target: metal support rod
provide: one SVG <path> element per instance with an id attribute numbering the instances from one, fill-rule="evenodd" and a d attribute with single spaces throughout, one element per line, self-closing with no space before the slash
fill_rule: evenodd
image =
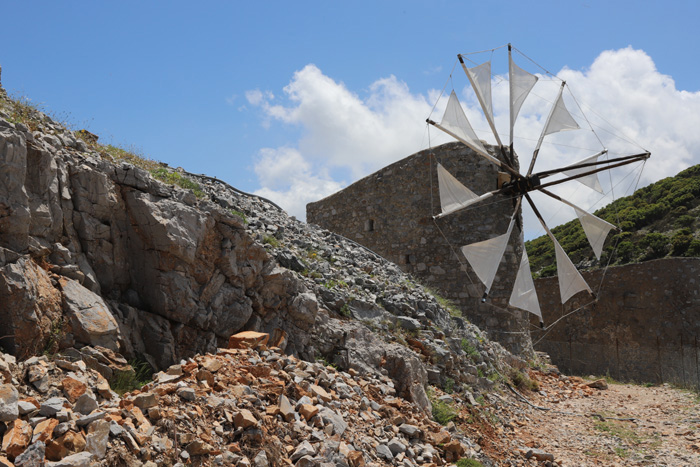
<path id="1" fill-rule="evenodd" d="M 605 167 L 598 168 L 590 171 L 572 176 L 567 177 L 563 179 L 543 184 L 533 189 L 540 189 L 545 188 L 567 182 L 567 181 L 574 180 L 606 170 L 626 165 L 646 159 L 646 157 L 641 158 L 628 160 L 616 164 Z"/>
<path id="2" fill-rule="evenodd" d="M 600 169 L 607 169 L 609 165 L 617 162 L 628 161 L 628 163 L 638 162 L 639 161 L 648 159 L 650 156 L 649 152 L 643 153 L 601 161 L 577 164 L 555 169 L 539 172 L 534 175 L 538 176 L 541 179 L 552 175 L 561 173 L 572 170 L 589 167 L 606 166 Z"/>

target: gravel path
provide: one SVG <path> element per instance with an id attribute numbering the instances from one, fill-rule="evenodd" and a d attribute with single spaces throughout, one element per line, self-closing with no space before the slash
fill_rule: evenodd
<path id="1" fill-rule="evenodd" d="M 667 386 L 648 387 L 623 384 L 610 384 L 607 389 L 594 389 L 588 386 L 590 382 L 574 377 L 560 377 L 531 372 L 532 378 L 538 381 L 541 391 L 525 393 L 531 404 L 551 409 L 540 410 L 523 403 L 514 414 L 513 435 L 511 447 L 526 455 L 532 449 L 530 460 L 523 459 L 518 465 L 547 465 L 546 453 L 553 455 L 554 461 L 548 465 L 572 466 L 700 466 L 700 403 L 697 394 Z"/>

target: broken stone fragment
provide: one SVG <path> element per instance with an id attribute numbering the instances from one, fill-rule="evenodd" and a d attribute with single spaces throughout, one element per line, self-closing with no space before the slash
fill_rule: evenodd
<path id="1" fill-rule="evenodd" d="M 32 437 L 33 431 L 30 424 L 20 419 L 16 419 L 8 425 L 8 429 L 3 436 L 2 449 L 8 456 L 12 460 L 26 449 L 30 442 Z"/>
<path id="2" fill-rule="evenodd" d="M 190 455 L 194 456 L 203 455 L 209 455 L 219 451 L 210 444 L 198 439 L 193 441 L 187 445 L 187 451 Z"/>
<path id="3" fill-rule="evenodd" d="M 395 457 L 397 455 L 400 453 L 404 453 L 407 449 L 405 444 L 404 444 L 397 438 L 392 438 L 387 445 L 387 446 Z"/>
<path id="4" fill-rule="evenodd" d="M 390 462 L 394 460 L 394 456 L 388 446 L 384 444 L 379 444 L 376 448 L 376 452 L 377 456 Z"/>
<path id="5" fill-rule="evenodd" d="M 157 397 L 154 393 L 148 392 L 144 392 L 146 393 L 141 393 L 135 396 L 133 400 L 135 406 L 142 410 L 142 411 L 158 405 Z"/>
<path id="6" fill-rule="evenodd" d="M 608 385 L 605 379 L 599 379 L 585 384 L 587 387 L 595 389 L 604 390 L 608 389 Z"/>
<path id="7" fill-rule="evenodd" d="M 73 411 L 80 413 L 84 415 L 88 415 L 99 407 L 99 405 L 94 397 L 86 393 L 84 393 L 78 398 L 73 407 Z"/>
<path id="8" fill-rule="evenodd" d="M 106 414 L 102 411 L 96 410 L 88 414 L 78 418 L 75 422 L 77 426 L 82 427 L 87 426 L 91 424 L 97 420 L 103 419 Z"/>
<path id="9" fill-rule="evenodd" d="M 19 396 L 18 392 L 13 384 L 0 384 L 0 421 L 5 422 L 9 422 L 18 418 L 19 414 L 18 400 Z"/>
<path id="10" fill-rule="evenodd" d="M 229 338 L 228 349 L 255 349 L 266 345 L 269 339 L 269 334 L 252 331 L 246 331 L 233 335 Z"/>
<path id="11" fill-rule="evenodd" d="M 242 409 L 235 415 L 234 420 L 234 424 L 236 428 L 241 428 L 245 429 L 254 426 L 256 426 L 258 422 L 254 415 L 250 411 L 246 409 Z"/>
<path id="12" fill-rule="evenodd" d="M 24 401 L 18 401 L 18 407 L 20 416 L 21 415 L 26 415 L 39 410 L 39 409 L 36 405 L 31 402 L 22 400 Z"/>
<path id="13" fill-rule="evenodd" d="M 405 423 L 399 426 L 399 432 L 403 434 L 409 438 L 420 438 L 422 435 L 422 431 L 417 426 Z"/>
<path id="14" fill-rule="evenodd" d="M 102 420 L 97 420 L 89 425 L 88 434 L 86 438 L 86 450 L 92 453 L 98 459 L 102 459 L 105 457 L 109 442 L 110 426 L 109 422 Z"/>
<path id="15" fill-rule="evenodd" d="M 62 397 L 52 397 L 47 400 L 43 401 L 40 406 L 39 414 L 46 417 L 55 417 L 58 412 L 63 409 L 63 406 L 66 401 L 66 399 Z"/>
<path id="16" fill-rule="evenodd" d="M 316 450 L 306 439 L 299 444 L 290 457 L 291 461 L 293 462 L 298 460 L 305 456 L 313 456 L 316 454 Z"/>
<path id="17" fill-rule="evenodd" d="M 554 455 L 551 454 L 539 449 L 530 449 L 525 455 L 526 459 L 529 459 L 533 457 L 539 461 L 542 462 L 548 461 L 553 462 L 554 460 Z"/>
<path id="18" fill-rule="evenodd" d="M 352 451 L 348 453 L 347 458 L 350 467 L 364 467 L 365 463 L 363 453 L 359 451 Z"/>
<path id="19" fill-rule="evenodd" d="M 54 430 L 59 423 L 57 419 L 46 419 L 40 422 L 35 426 L 33 431 L 32 442 L 34 443 L 38 441 L 46 442 L 51 438 Z"/>
<path id="20" fill-rule="evenodd" d="M 309 404 L 302 404 L 299 408 L 299 412 L 302 417 L 308 421 L 309 420 L 319 413 L 319 408 L 313 405 Z"/>
<path id="21" fill-rule="evenodd" d="M 295 412 L 294 408 L 288 398 L 283 394 L 279 397 L 279 407 L 280 413 L 285 421 L 289 422 L 295 419 Z"/>
<path id="22" fill-rule="evenodd" d="M 194 389 L 189 387 L 181 387 L 176 390 L 176 394 L 181 398 L 184 400 L 189 401 L 194 401 L 196 397 L 196 394 Z"/>
<path id="23" fill-rule="evenodd" d="M 45 455 L 45 445 L 43 441 L 37 441 L 31 445 L 15 458 L 14 463 L 15 467 L 40 467 L 44 465 Z"/>
<path id="24" fill-rule="evenodd" d="M 82 382 L 71 377 L 65 377 L 61 382 L 62 388 L 64 394 L 72 404 L 86 392 L 87 388 L 86 384 Z"/>
<path id="25" fill-rule="evenodd" d="M 202 367 L 208 371 L 212 373 L 216 373 L 224 364 L 218 358 L 207 356 L 202 361 Z"/>
<path id="26" fill-rule="evenodd" d="M 50 464 L 50 467 L 89 467 L 92 459 L 92 453 L 88 452 L 80 452 L 78 453 L 69 455 L 57 461 Z"/>
<path id="27" fill-rule="evenodd" d="M 317 397 L 321 400 L 325 402 L 330 402 L 332 399 L 332 397 L 326 390 L 319 386 L 315 384 L 311 384 L 310 386 L 309 384 L 309 390 L 313 395 Z"/>

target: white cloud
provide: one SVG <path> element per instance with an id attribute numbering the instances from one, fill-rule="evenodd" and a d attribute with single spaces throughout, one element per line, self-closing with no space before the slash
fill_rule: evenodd
<path id="1" fill-rule="evenodd" d="M 255 191 L 256 194 L 274 201 L 289 213 L 303 219 L 305 215 L 305 207 L 307 203 L 318 200 L 343 188 L 346 184 L 342 182 L 336 182 L 321 171 L 314 173 L 311 166 L 296 149 L 284 147 L 276 149 L 263 149 L 260 153 L 260 157 L 255 166 L 255 171 L 263 188 Z"/>
<path id="2" fill-rule="evenodd" d="M 253 90 L 246 93 L 246 100 L 263 111 L 265 126 L 275 121 L 300 128 L 301 136 L 287 147 L 262 149 L 256 171 L 262 187 L 257 193 L 270 197 L 298 217 L 304 218 L 304 204 L 328 195 L 345 185 L 339 178 L 350 182 L 428 146 L 424 120 L 429 114 L 439 92 L 431 89 L 424 94 L 410 92 L 406 84 L 393 76 L 377 80 L 360 94 L 327 76 L 315 65 L 308 65 L 293 75 L 281 101 L 268 91 Z M 594 125 L 595 133 L 588 131 L 565 132 L 547 137 L 538 159 L 537 170 L 569 164 L 594 153 L 601 148 L 598 138 L 613 153 L 642 152 L 639 147 L 615 135 L 623 135 L 652 152 L 640 186 L 674 174 L 700 160 L 700 93 L 677 90 L 671 77 L 659 73 L 650 57 L 643 51 L 627 48 L 602 52 L 587 70 L 562 69 L 558 74 L 573 91 L 576 101 L 566 95 L 566 105 L 582 127 L 588 127 L 577 104 Z M 523 105 L 515 130 L 515 142 L 522 170 L 526 171 L 531 154 L 558 88 L 558 82 L 543 77 Z M 469 118 L 480 137 L 490 142 L 494 139 L 465 79 L 457 91 Z M 496 125 L 504 143 L 508 140 L 508 87 L 501 77 L 495 77 L 493 91 Z M 576 183 L 571 183 L 559 191 L 583 207 L 600 207 L 610 200 L 599 201 L 599 195 Z M 550 223 L 554 225 L 574 217 L 572 211 L 545 202 Z M 624 170 L 612 178 L 617 195 L 634 177 L 621 178 L 630 171 Z M 448 139 L 432 129 L 430 144 L 437 145 Z M 430 117 L 439 121 L 446 96 Z M 526 224 L 533 225 L 533 218 L 527 218 Z M 602 177 L 604 186 L 611 184 Z"/>

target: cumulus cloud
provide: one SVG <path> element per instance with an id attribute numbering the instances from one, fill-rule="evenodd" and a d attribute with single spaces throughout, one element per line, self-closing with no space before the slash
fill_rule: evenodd
<path id="1" fill-rule="evenodd" d="M 411 92 L 406 84 L 394 76 L 378 79 L 360 93 L 327 76 L 316 66 L 308 65 L 295 73 L 281 98 L 268 91 L 255 90 L 245 93 L 248 103 L 262 110 L 265 125 L 275 122 L 301 129 L 301 136 L 286 147 L 261 149 L 255 169 L 262 188 L 257 192 L 274 200 L 298 217 L 303 218 L 306 202 L 322 198 L 365 175 L 428 146 L 439 144 L 449 139 L 433 129 L 427 136 L 424 122 L 438 96 L 438 91 Z M 605 147 L 614 155 L 641 152 L 644 147 L 654 154 L 644 170 L 640 187 L 700 162 L 700 92 L 677 90 L 673 78 L 659 73 L 650 57 L 643 51 L 626 48 L 601 53 L 588 69 L 580 70 L 562 69 L 557 75 L 568 83 L 573 95 L 565 94 L 566 105 L 584 130 L 548 136 L 538 159 L 537 171 L 575 162 Z M 532 151 L 557 92 L 559 81 L 543 77 L 523 105 L 514 133 L 522 170 L 526 171 Z M 501 75 L 493 78 L 493 105 L 497 128 L 504 143 L 508 140 L 508 86 Z M 480 137 L 490 142 L 494 139 L 465 78 L 457 91 L 466 113 Z M 610 201 L 575 182 L 560 188 L 559 192 L 584 208 L 598 208 Z M 635 174 L 627 170 L 601 180 L 608 190 L 614 186 L 618 195 L 628 186 L 634 187 Z M 572 210 L 544 201 L 550 212 L 548 219 L 554 226 L 573 217 Z M 446 99 L 444 95 L 431 117 L 439 121 Z M 588 129 L 589 121 L 595 132 Z"/>
<path id="2" fill-rule="evenodd" d="M 347 183 L 333 181 L 324 171 L 313 171 L 310 163 L 306 161 L 298 150 L 291 148 L 283 147 L 275 149 L 263 149 L 255 166 L 255 170 L 262 187 L 254 193 L 267 198 L 273 200 L 291 214 L 304 218 L 306 204 L 318 200 L 343 188 Z"/>

